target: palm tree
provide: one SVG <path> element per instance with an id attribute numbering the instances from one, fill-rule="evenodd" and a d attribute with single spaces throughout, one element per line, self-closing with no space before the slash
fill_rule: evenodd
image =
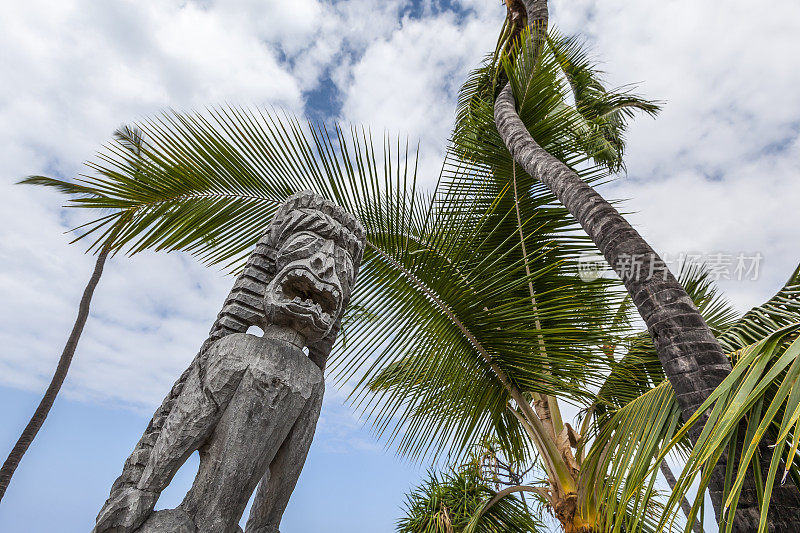
<path id="1" fill-rule="evenodd" d="M 97 257 L 94 270 L 86 286 L 79 304 L 78 314 L 75 323 L 66 343 L 51 381 L 40 403 L 0 469 L 0 501 L 4 495 L 15 471 L 25 453 L 41 428 L 50 410 L 65 379 L 79 340 L 88 317 L 90 304 L 92 296 L 101 276 L 108 254 L 108 250 L 103 250 Z"/>
<path id="2" fill-rule="evenodd" d="M 700 488 L 687 513 L 690 523 L 702 514 L 703 493 L 710 484 L 710 468 L 725 451 L 733 460 L 728 463 L 723 509 L 728 516 L 736 515 L 735 519 L 720 523 L 723 531 L 765 531 L 791 527 L 796 514 L 781 517 L 769 512 L 774 504 L 768 497 L 778 478 L 778 465 L 783 460 L 781 486 L 787 489 L 800 485 L 797 449 L 800 392 L 794 387 L 800 367 L 800 270 L 799 266 L 782 289 L 766 303 L 753 309 L 735 321 L 723 304 L 701 283 L 687 286 L 719 342 L 734 365 L 732 372 L 702 405 L 700 412 L 709 412 L 705 427 L 693 446 L 687 432 L 699 418 L 699 412 L 682 425 L 678 422 L 682 413 L 670 383 L 666 380 L 652 342 L 643 332 L 633 337 L 625 354 L 598 395 L 599 401 L 590 410 L 596 421 L 595 441 L 585 460 L 587 483 L 602 488 L 587 498 L 602 502 L 611 493 L 636 494 L 642 485 L 647 485 L 668 452 L 678 450 L 686 465 L 673 487 L 659 526 L 665 528 L 676 507 L 689 504 L 680 500 L 689 493 L 689 484 L 698 483 Z M 742 487 L 750 475 L 756 478 L 756 513 L 740 522 L 737 507 L 743 495 Z M 634 517 L 645 500 L 632 501 Z M 761 467 L 766 460 L 770 467 L 763 473 Z M 772 441 L 772 450 L 763 445 Z M 790 475 L 793 481 L 784 485 Z"/>
<path id="3" fill-rule="evenodd" d="M 700 420 L 689 433 L 696 442 L 701 436 L 705 413 L 698 410 L 731 372 L 731 365 L 720 345 L 685 291 L 669 271 L 663 261 L 622 216 L 568 165 L 537 142 L 524 118 L 525 92 L 532 73 L 524 66 L 508 73 L 509 79 L 494 101 L 494 121 L 506 147 L 527 174 L 546 186 L 574 216 L 621 279 L 653 338 L 659 358 L 667 376 L 675 391 L 684 418 L 688 420 L 697 412 Z M 531 42 L 518 62 L 536 67 L 537 59 L 547 40 L 548 13 L 546 0 L 524 0 L 508 4 L 516 10 L 515 19 L 527 20 Z M 777 487 L 773 493 L 771 510 L 775 525 L 786 524 L 795 529 L 800 529 L 800 494 L 795 487 Z M 752 530 L 757 527 L 758 505 L 757 491 L 751 480 L 744 487 L 737 527 Z M 722 518 L 727 457 L 723 453 L 711 473 L 711 494 L 718 520 Z M 584 91 L 575 90 L 576 103 L 580 107 Z M 570 77 L 570 82 L 579 89 L 584 89 L 578 78 Z M 642 272 L 665 274 L 655 276 L 641 275 Z M 638 269 L 627 268 L 634 260 Z M 525 77 L 517 75 L 527 70 Z"/>
<path id="4" fill-rule="evenodd" d="M 542 530 L 543 524 L 533 516 L 524 500 L 508 497 L 492 488 L 492 483 L 486 480 L 484 459 L 488 456 L 475 453 L 468 462 L 441 474 L 431 471 L 421 485 L 406 495 L 405 514 L 397 523 L 397 533 L 464 533 L 468 531 L 476 533 L 530 533 Z M 496 498 L 495 502 L 487 508 L 486 502 Z M 492 448 L 488 448 L 489 454 L 497 451 Z M 475 520 L 479 512 L 480 518 Z"/>
<path id="5" fill-rule="evenodd" d="M 372 417 L 378 431 L 388 430 L 402 452 L 418 459 L 450 451 L 455 457 L 488 432 L 521 457 L 529 453 L 532 438 L 546 459 L 553 479 L 573 484 L 569 463 L 558 446 L 552 424 L 545 425 L 533 411 L 531 394 L 552 397 L 556 393 L 585 398 L 585 383 L 598 383 L 606 365 L 593 359 L 593 346 L 608 344 L 615 297 L 610 282 L 583 283 L 578 274 L 578 259 L 594 248 L 575 232 L 576 224 L 548 193 L 529 198 L 523 223 L 525 255 L 518 237 L 519 211 L 509 189 L 487 202 L 485 194 L 476 194 L 476 185 L 446 166 L 437 192 L 430 198 L 415 192 L 413 172 L 400 148 L 388 141 L 379 157 L 366 131 L 302 127 L 296 120 L 240 109 L 219 109 L 207 115 L 167 115 L 140 125 L 145 140 L 135 154 L 127 143 L 113 143 L 93 166 L 94 175 L 78 182 L 73 205 L 109 212 L 84 228 L 89 237 L 116 223 L 120 229 L 113 237 L 105 231 L 93 244 L 134 253 L 144 249 L 189 250 L 209 264 L 223 264 L 235 271 L 282 200 L 298 189 L 313 188 L 358 215 L 368 232 L 367 250 L 353 302 L 367 317 L 353 319 L 347 330 L 347 350 L 328 367 L 333 379 L 356 379 L 353 401 Z M 400 362 L 444 381 L 436 391 L 421 389 L 410 399 L 402 390 L 375 394 L 375 380 Z M 543 121 L 553 141 L 576 139 L 580 130 L 563 126 L 565 110 Z M 41 177 L 36 183 L 65 189 L 70 183 Z M 530 306 L 529 284 L 537 289 L 536 309 Z M 543 82 L 540 89 L 558 92 L 552 84 Z M 556 480 L 559 494 L 570 494 Z"/>
<path id="6" fill-rule="evenodd" d="M 354 401 L 371 414 L 378 431 L 388 430 L 401 452 L 417 458 L 449 452 L 456 457 L 489 432 L 516 458 L 530 455 L 532 441 L 549 474 L 551 506 L 568 525 L 575 522 L 574 496 L 576 483 L 573 452 L 562 444 L 570 426 L 561 424 L 556 396 L 585 399 L 592 384 L 600 385 L 608 363 L 595 357 L 597 347 L 613 342 L 616 296 L 609 281 L 586 284 L 578 276 L 579 257 L 594 251 L 565 210 L 554 205 L 554 198 L 541 187 L 521 200 L 518 188 L 502 187 L 500 180 L 475 180 L 473 175 L 486 177 L 485 169 L 469 167 L 452 151 L 435 195 L 427 200 L 414 192 L 414 178 L 399 151 L 388 144 L 379 158 L 366 132 L 304 128 L 294 120 L 237 109 L 219 110 L 210 115 L 170 115 L 141 125 L 145 139 L 134 152 L 124 138 L 111 146 L 94 167 L 95 176 L 74 184 L 42 178 L 36 182 L 78 194 L 74 205 L 112 212 L 86 227 L 86 235 L 104 231 L 110 223 L 122 228 L 113 238 L 106 231 L 94 244 L 134 252 L 148 248 L 190 250 L 208 263 L 223 263 L 235 270 L 283 198 L 299 188 L 314 188 L 356 213 L 368 229 L 368 248 L 354 304 L 368 311 L 366 320 L 354 319 L 347 330 L 348 350 L 330 366 L 334 379 L 358 378 Z M 587 162 L 584 118 L 567 106 L 555 78 L 558 71 L 555 56 L 535 87 L 552 105 L 537 112 L 540 133 L 576 164 Z M 412 378 L 411 387 L 382 386 L 403 373 Z M 600 180 L 607 174 L 600 168 L 586 167 L 586 180 Z"/>
<path id="7" fill-rule="evenodd" d="M 76 320 L 61 355 L 53 376 L 40 403 L 0 469 L 0 502 L 2 500 L 16 469 L 44 423 L 65 380 L 89 314 L 89 309 L 94 292 L 101 276 L 110 251 L 106 246 L 99 250 L 93 272 L 85 288 L 79 304 Z M 134 130 L 123 128 L 113 134 L 120 142 L 129 143 L 134 152 L 141 141 L 140 134 Z M 84 191 L 74 184 L 65 184 L 61 191 L 70 194 L 86 194 L 91 195 L 91 191 Z M 19 183 L 32 184 L 49 183 L 47 178 L 32 176 Z"/>
<path id="8" fill-rule="evenodd" d="M 741 486 L 745 476 L 758 462 L 750 459 L 759 452 L 759 439 L 752 440 L 758 429 L 775 431 L 772 441 L 779 443 L 771 457 L 772 468 L 765 478 L 766 491 L 779 479 L 777 466 L 783 458 L 783 481 L 789 476 L 798 481 L 797 449 L 800 395 L 790 387 L 800 374 L 800 341 L 796 341 L 800 327 L 800 266 L 774 298 L 739 318 L 702 269 L 695 266 L 683 271 L 680 280 L 731 359 L 737 361 L 730 384 L 715 391 L 709 423 L 712 427 L 694 450 L 686 434 L 692 423 L 680 425 L 681 411 L 647 332 L 636 332 L 618 338 L 619 345 L 598 347 L 598 358 L 609 357 L 610 374 L 595 396 L 584 404 L 584 417 L 579 434 L 571 431 L 574 440 L 568 446 L 576 448 L 572 463 L 577 494 L 576 513 L 580 516 L 571 527 L 562 521 L 565 531 L 673 531 L 677 505 L 684 509 L 686 530 L 701 531 L 703 496 L 710 479 L 702 476 L 703 466 L 736 441 L 737 421 L 746 413 L 749 448 L 739 451 L 739 469 L 729 471 L 728 482 Z M 545 510 L 557 516 L 546 465 L 540 456 L 516 457 L 498 461 L 496 450 L 490 449 L 479 464 L 495 465 L 491 470 L 478 469 L 478 480 L 489 489 L 482 506 L 472 507 L 470 524 L 481 527 L 483 514 L 505 498 L 522 491 L 533 492 L 539 516 Z M 373 384 L 380 389 L 425 385 L 420 374 L 409 371 L 410 365 L 402 364 L 390 367 Z M 679 479 L 671 482 L 672 495 L 665 501 L 653 487 L 659 470 L 673 477 L 664 460 L 669 452 L 677 452 L 675 459 L 688 463 Z M 761 508 L 760 517 L 754 517 L 760 531 L 767 531 L 768 498 L 757 502 Z M 735 488 L 726 494 L 728 511 L 734 513 L 741 490 Z M 630 305 L 626 298 L 616 316 L 628 321 Z M 411 508 L 407 517 L 425 518 L 424 508 Z M 690 503 L 686 497 L 692 484 L 699 483 L 697 495 Z M 773 406 L 765 418 L 759 414 L 760 407 Z M 498 479 L 497 464 L 507 472 Z M 778 340 L 766 351 L 758 347 Z M 504 489 L 490 487 L 500 479 Z M 513 473 L 532 470 L 532 475 L 526 476 Z M 741 527 L 730 521 L 726 530 Z"/>

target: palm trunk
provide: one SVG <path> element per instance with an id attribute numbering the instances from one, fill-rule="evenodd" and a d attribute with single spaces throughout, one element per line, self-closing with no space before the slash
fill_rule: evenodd
<path id="1" fill-rule="evenodd" d="M 75 323 L 63 351 L 52 379 L 39 405 L 0 470 L 0 501 L 1 501 L 14 473 L 22 458 L 45 421 L 69 370 L 70 365 L 89 313 L 89 308 L 93 293 L 101 276 L 108 252 L 104 250 L 98 256 L 94 270 L 84 291 Z"/>
<path id="2" fill-rule="evenodd" d="M 575 217 L 622 280 L 649 329 L 662 363 L 684 411 L 688 415 L 694 412 L 730 371 L 731 365 L 687 293 L 667 269 L 665 263 L 617 211 L 574 172 L 535 143 L 517 114 L 511 89 L 508 84 L 501 92 L 495 104 L 495 117 L 498 130 L 515 159 L 531 176 L 545 184 Z"/>
<path id="3" fill-rule="evenodd" d="M 649 330 L 663 368 L 673 388 L 685 419 L 689 418 L 731 371 L 731 364 L 689 296 L 669 271 L 665 263 L 629 223 L 603 198 L 568 167 L 537 144 L 517 114 L 511 85 L 507 83 L 495 102 L 495 124 L 508 150 L 525 171 L 548 187 L 580 224 L 621 279 Z M 793 486 L 778 487 L 773 491 L 770 512 L 771 529 L 777 527 L 800 532 L 799 493 Z M 735 520 L 734 531 L 756 531 L 758 523 L 758 509 L 754 491 L 744 489 Z M 534 39 L 540 42 L 547 25 L 547 0 L 523 0 L 528 14 L 528 23 Z M 709 488 L 718 522 L 722 506 L 722 491 L 724 486 L 725 458 L 713 470 Z M 704 422 L 702 417 L 691 435 L 695 441 Z"/>

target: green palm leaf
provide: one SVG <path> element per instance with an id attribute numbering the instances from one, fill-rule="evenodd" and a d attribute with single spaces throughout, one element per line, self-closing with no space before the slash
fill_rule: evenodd
<path id="1" fill-rule="evenodd" d="M 760 507 L 759 533 L 766 531 L 769 503 L 780 463 L 784 464 L 784 478 L 791 474 L 794 483 L 798 483 L 800 472 L 798 467 L 797 442 L 800 435 L 800 388 L 796 385 L 800 374 L 800 322 L 778 330 L 757 343 L 743 348 L 738 355 L 733 371 L 675 436 L 659 457 L 668 452 L 673 444 L 685 435 L 702 414 L 710 409 L 710 415 L 667 504 L 668 511 L 677 505 L 676 499 L 687 492 L 692 484 L 699 483 L 700 493 L 693 506 L 693 514 L 697 513 L 701 502 L 702 492 L 708 484 L 711 468 L 724 453 L 728 454 L 728 478 L 734 482 L 726 488 L 725 508 L 727 516 L 734 515 L 746 480 L 754 472 Z M 762 472 L 761 454 L 769 453 L 764 445 L 765 437 L 766 443 L 773 442 L 768 472 Z M 737 453 L 741 425 L 745 419 L 744 449 Z M 725 531 L 731 531 L 733 524 L 732 519 L 726 523 Z"/>
<path id="2" fill-rule="evenodd" d="M 550 30 L 547 41 L 548 47 L 559 63 L 573 94 L 575 108 L 584 120 L 582 127 L 586 130 L 585 137 L 594 144 L 587 144 L 587 149 L 598 163 L 605 165 L 611 172 L 624 169 L 623 157 L 625 144 L 624 133 L 628 121 L 639 111 L 654 116 L 660 111 L 660 103 L 646 100 L 632 93 L 630 86 L 609 90 L 605 88 L 596 64 L 590 57 L 582 40 L 577 37 L 564 37 Z"/>
<path id="3" fill-rule="evenodd" d="M 800 266 L 798 266 L 783 287 L 768 301 L 761 305 L 750 310 L 738 321 L 718 336 L 718 340 L 726 351 L 733 352 L 753 343 L 760 341 L 766 336 L 782 328 L 800 321 Z"/>
<path id="4" fill-rule="evenodd" d="M 524 456 L 526 447 L 521 428 L 508 410 L 509 390 L 496 385 L 504 380 L 528 392 L 550 393 L 559 388 L 581 395 L 580 381 L 601 378 L 591 372 L 589 344 L 601 342 L 605 285 L 584 285 L 574 273 L 574 256 L 587 249 L 586 242 L 561 230 L 573 226 L 562 210 L 546 207 L 541 199 L 531 201 L 531 210 L 541 207 L 525 224 L 530 274 L 525 273 L 509 190 L 499 191 L 494 200 L 452 187 L 427 196 L 416 191 L 413 153 L 395 139 L 376 146 L 367 130 L 353 128 L 348 132 L 300 122 L 288 116 L 242 108 L 216 108 L 200 114 L 167 113 L 122 132 L 89 166 L 93 172 L 72 182 L 32 177 L 26 182 L 56 187 L 72 196 L 67 205 L 95 212 L 96 218 L 81 228 L 79 238 L 91 239 L 91 245 L 134 254 L 146 249 L 189 252 L 208 264 L 219 264 L 235 272 L 283 200 L 297 190 L 312 189 L 343 206 L 359 218 L 367 230 L 368 242 L 353 304 L 366 312 L 352 316 L 347 329 L 347 350 L 337 347 L 329 370 L 332 378 L 353 388 L 352 400 L 398 450 L 415 458 L 444 452 L 461 453 L 487 432 L 497 434 L 508 446 Z M 398 388 L 380 390 L 367 386 L 380 372 L 400 360 L 438 386 L 410 395 Z M 541 297 L 537 310 L 531 309 L 527 290 L 529 281 Z M 546 354 L 538 349 L 543 338 L 548 346 Z M 470 384 L 452 387 L 450 381 Z"/>
<path id="5" fill-rule="evenodd" d="M 681 412 L 669 383 L 665 381 L 615 411 L 601 427 L 582 466 L 582 491 L 578 496 L 586 513 L 596 513 L 595 518 L 603 531 L 619 530 L 629 532 L 647 530 L 644 519 L 655 499 L 654 485 L 657 471 L 652 468 L 654 460 L 675 434 L 679 424 Z"/>
<path id="6" fill-rule="evenodd" d="M 440 474 L 429 472 L 427 481 L 407 495 L 405 516 L 398 521 L 396 532 L 401 533 L 462 533 L 471 525 L 470 532 L 481 533 L 533 533 L 543 530 L 543 524 L 532 516 L 522 501 L 512 496 L 503 498 L 482 513 L 480 512 L 487 501 L 491 500 L 496 494 L 483 479 L 478 469 L 472 464 L 464 468 Z"/>
<path id="7" fill-rule="evenodd" d="M 733 312 L 719 296 L 705 274 L 684 283 L 698 304 L 725 348 L 736 350 L 729 355 L 736 364 L 733 372 L 714 392 L 699 413 L 711 408 L 711 415 L 697 445 L 693 448 L 688 445 L 687 432 L 697 417 L 680 426 L 676 422 L 679 410 L 670 384 L 657 375 L 657 360 L 649 342 L 639 336 L 610 378 L 606 390 L 598 396 L 606 398 L 605 407 L 617 405 L 598 418 L 598 429 L 585 463 L 586 485 L 594 487 L 595 493 L 586 493 L 589 503 L 609 501 L 615 490 L 627 493 L 626 501 L 637 510 L 649 500 L 640 496 L 642 490 L 654 482 L 658 466 L 671 451 L 678 451 L 687 463 L 665 507 L 665 517 L 672 517 L 681 500 L 694 490 L 693 484 L 700 483 L 700 497 L 707 485 L 710 468 L 723 453 L 729 453 L 731 487 L 727 499 L 730 514 L 734 513 L 747 470 L 757 466 L 761 479 L 756 481 L 761 494 L 769 494 L 774 486 L 779 464 L 783 462 L 781 477 L 800 481 L 796 445 L 800 416 L 797 377 L 800 372 L 800 347 L 796 340 L 800 331 L 800 277 L 798 268 L 779 292 L 763 305 L 753 309 L 737 320 L 733 320 Z M 769 471 L 762 472 L 758 455 L 766 451 L 764 442 L 775 443 Z M 605 516 L 609 525 L 634 530 L 631 525 L 612 513 Z M 686 531 L 701 511 L 702 500 L 695 498 Z M 745 450 L 737 452 L 734 443 L 744 436 Z M 762 518 L 767 516 L 768 498 L 762 498 Z M 624 398 L 640 389 L 641 395 L 625 403 Z M 659 522 L 661 527 L 676 526 L 665 518 Z M 743 419 L 748 421 L 745 434 L 740 427 Z"/>

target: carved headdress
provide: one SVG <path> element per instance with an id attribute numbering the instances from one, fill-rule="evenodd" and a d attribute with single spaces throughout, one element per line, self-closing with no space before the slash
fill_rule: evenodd
<path id="1" fill-rule="evenodd" d="M 350 254 L 354 265 L 359 265 L 363 251 L 365 239 L 365 229 L 355 218 L 338 206 L 311 191 L 303 191 L 290 196 L 279 209 L 264 235 L 259 241 L 236 282 L 211 330 L 207 343 L 212 342 L 225 335 L 247 331 L 250 326 L 262 326 L 265 321 L 263 302 L 265 290 L 276 274 L 275 256 L 282 242 L 290 236 L 301 231 L 313 232 L 335 241 Z M 340 324 L 338 320 L 326 338 L 309 347 L 309 355 L 319 366 L 323 368 L 338 333 Z M 354 272 L 354 280 L 358 272 Z"/>

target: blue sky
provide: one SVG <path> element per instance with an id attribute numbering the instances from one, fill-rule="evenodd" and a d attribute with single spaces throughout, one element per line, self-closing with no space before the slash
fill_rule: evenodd
<path id="1" fill-rule="evenodd" d="M 3 533 L 44 532 L 87 532 L 124 460 L 149 420 L 149 416 L 117 408 L 62 398 L 54 408 L 41 439 L 31 449 L 5 497 L 0 510 L 0 521 Z M 322 436 L 313 446 L 303 474 L 284 517 L 282 533 L 298 533 L 316 531 L 391 531 L 404 492 L 418 480 L 420 472 L 392 456 L 375 449 L 352 449 L 326 445 Z M 34 409 L 39 400 L 38 394 L 3 388 L 0 392 L 0 414 L 4 423 L 0 432 L 2 442 L 13 442 L 24 423 L 27 411 Z M 177 506 L 190 486 L 198 465 L 196 454 L 185 464 L 159 501 L 158 508 L 171 508 Z"/>
<path id="2" fill-rule="evenodd" d="M 29 173 L 75 177 L 115 128 L 169 108 L 188 110 L 221 103 L 276 106 L 315 118 L 370 125 L 374 131 L 397 132 L 421 143 L 420 180 L 429 186 L 435 181 L 453 118 L 456 90 L 470 68 L 493 47 L 505 10 L 498 0 L 426 1 L 226 0 L 139 2 L 127 0 L 29 0 L 4 6 L 0 26 L 0 192 L 5 201 L 0 213 L 0 454 L 5 457 L 47 383 L 74 318 L 76 306 L 93 261 L 65 232 L 83 221 L 82 214 L 61 209 L 62 199 L 53 193 L 12 185 Z M 800 5 L 794 0 L 776 0 L 755 12 L 745 0 L 730 0 L 722 11 L 718 3 L 687 0 L 552 0 L 551 20 L 563 33 L 584 35 L 599 57 L 611 85 L 640 82 L 640 92 L 667 104 L 658 120 L 638 119 L 629 133 L 628 175 L 604 188 L 607 197 L 631 199 L 625 206 L 632 221 L 657 250 L 667 254 L 763 254 L 758 280 L 721 282 L 741 311 L 762 302 L 778 288 L 800 260 L 797 231 L 800 226 L 800 101 L 797 97 Z M 98 289 L 87 328 L 60 399 L 17 474 L 0 508 L 2 533 L 86 531 L 154 408 L 198 350 L 233 280 L 182 255 L 144 254 L 111 261 Z M 330 386 L 312 452 L 285 519 L 283 533 L 322 531 L 365 533 L 391 531 L 407 489 L 423 475 L 427 465 L 406 464 L 380 442 L 344 402 L 347 392 Z M 190 463 L 159 503 L 176 503 L 191 481 Z"/>

